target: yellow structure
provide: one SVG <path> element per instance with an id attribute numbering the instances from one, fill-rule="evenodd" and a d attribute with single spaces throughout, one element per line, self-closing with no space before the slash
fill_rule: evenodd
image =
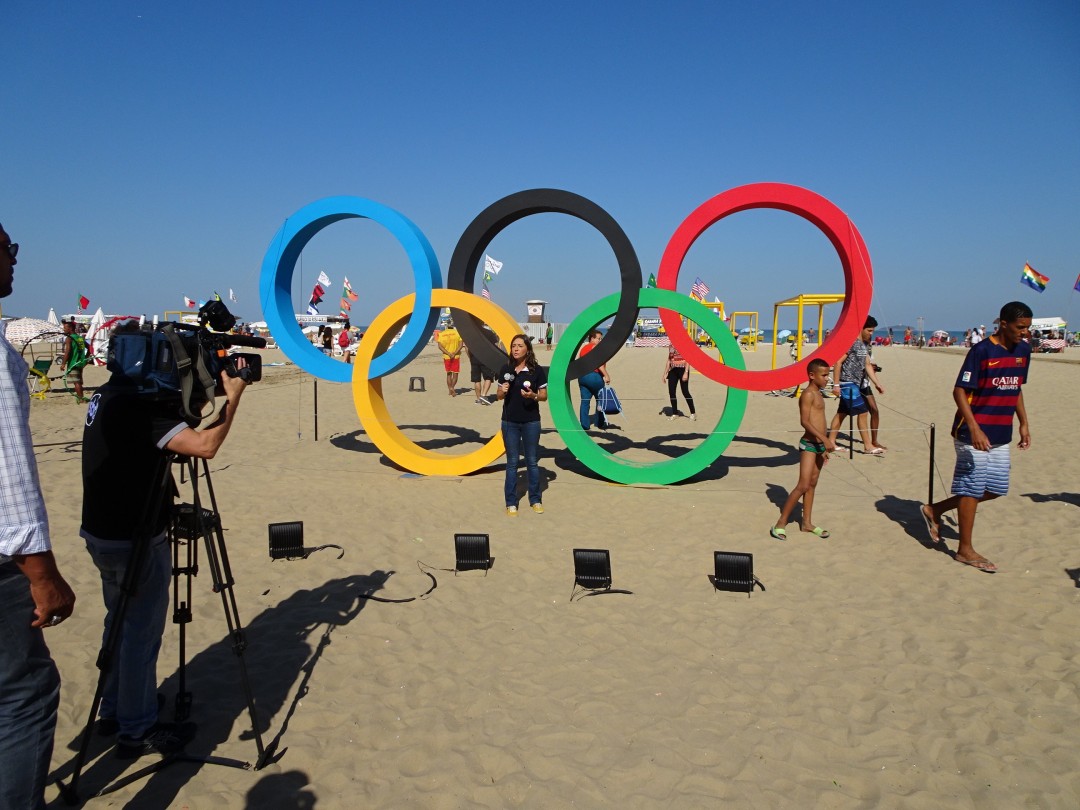
<path id="1" fill-rule="evenodd" d="M 777 345 L 775 337 L 778 332 L 778 316 L 780 307 L 787 306 L 798 306 L 797 327 L 795 335 L 796 349 L 796 363 L 802 359 L 802 336 L 804 332 L 804 307 L 816 305 L 818 309 L 817 328 L 817 343 L 820 347 L 822 340 L 823 316 L 823 309 L 825 305 L 844 302 L 846 296 L 842 294 L 801 294 L 795 297 L 774 304 L 774 312 L 772 350 L 772 369 L 777 368 Z"/>
<path id="2" fill-rule="evenodd" d="M 196 324 L 198 323 L 198 313 L 189 309 L 190 310 L 179 310 L 167 311 L 163 312 L 165 321 L 178 322 Z"/>
<path id="3" fill-rule="evenodd" d="M 695 323 L 684 318 L 688 334 L 693 338 L 696 343 L 701 343 L 703 334 L 707 345 L 714 345 L 712 340 L 708 336 L 707 331 Z M 725 320 L 725 315 L 724 302 L 717 301 L 712 303 L 706 302 L 691 296 L 692 300 L 697 301 L 710 310 L 714 310 L 721 321 Z"/>
<path id="4" fill-rule="evenodd" d="M 730 329 L 740 345 L 750 351 L 756 351 L 756 345 L 758 341 L 759 323 L 759 312 L 741 311 L 731 313 Z M 737 326 L 738 318 L 743 316 L 749 317 L 749 333 L 745 336 L 745 340 L 739 336 Z"/>

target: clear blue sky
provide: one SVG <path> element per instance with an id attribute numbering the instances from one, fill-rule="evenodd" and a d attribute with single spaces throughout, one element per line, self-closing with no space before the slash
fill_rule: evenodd
<path id="1" fill-rule="evenodd" d="M 426 232 L 445 274 L 457 239 L 476 213 L 506 194 L 533 187 L 561 187 L 593 199 L 619 220 L 637 249 L 645 277 L 656 268 L 667 240 L 684 217 L 707 198 L 739 184 L 769 180 L 803 185 L 829 198 L 851 217 L 868 243 L 876 278 L 873 312 L 884 324 L 911 323 L 923 315 L 927 329 L 989 324 L 1004 301 L 1025 299 L 1039 315 L 1063 315 L 1080 324 L 1080 293 L 1070 292 L 1080 270 L 1080 9 L 1075 0 L 877 3 L 573 3 L 193 2 L 6 0 L 4 14 L 1 221 L 21 247 L 14 294 L 3 302 L 5 315 L 72 311 L 79 292 L 110 313 L 156 313 L 233 288 L 238 316 L 259 320 L 258 275 L 270 239 L 286 217 L 312 200 L 341 193 L 366 197 L 400 210 Z M 773 303 L 801 292 L 843 292 L 840 263 L 824 235 L 791 214 L 758 210 L 727 218 L 709 230 L 689 252 L 679 290 L 701 276 L 730 309 L 757 310 L 770 321 Z M 496 239 L 489 252 L 506 265 L 491 287 L 496 301 L 523 320 L 525 299 L 547 299 L 550 320 L 568 322 L 589 303 L 618 289 L 615 261 L 602 238 L 578 220 L 550 213 L 516 223 Z M 334 312 L 345 274 L 360 295 L 353 322 L 363 323 L 414 286 L 404 253 L 379 225 L 351 220 L 326 230 L 310 244 L 293 293 L 300 311 L 320 269 L 335 281 L 322 310 Z M 1041 296 L 1018 282 L 1025 260 L 1052 280 Z"/>

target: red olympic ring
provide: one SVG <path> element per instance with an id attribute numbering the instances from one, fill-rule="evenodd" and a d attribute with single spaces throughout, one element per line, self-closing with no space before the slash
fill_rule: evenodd
<path id="1" fill-rule="evenodd" d="M 870 309 L 873 286 L 873 274 L 869 255 L 862 237 L 850 219 L 829 200 L 804 188 L 781 183 L 758 183 L 733 188 L 710 199 L 697 208 L 681 223 L 666 247 L 659 266 L 657 288 L 676 291 L 681 266 L 689 249 L 707 228 L 728 215 L 749 209 L 766 208 L 788 211 L 811 222 L 827 236 L 839 255 L 845 275 L 845 299 L 840 317 L 834 330 L 819 348 L 796 364 L 772 370 L 746 371 L 724 365 L 708 355 L 696 344 L 682 325 L 679 313 L 661 308 L 659 312 L 669 339 L 691 366 L 709 378 L 728 387 L 759 391 L 766 391 L 796 386 L 807 380 L 806 368 L 811 360 L 820 357 L 831 364 L 855 341 L 862 329 Z M 828 348 L 830 343 L 844 347 L 831 353 Z"/>

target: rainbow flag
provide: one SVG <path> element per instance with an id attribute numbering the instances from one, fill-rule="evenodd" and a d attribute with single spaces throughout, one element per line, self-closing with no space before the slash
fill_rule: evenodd
<path id="1" fill-rule="evenodd" d="M 1033 268 L 1029 264 L 1025 263 L 1021 279 L 1021 283 L 1025 284 L 1040 293 L 1044 291 L 1050 279 L 1046 276 L 1039 273 Z"/>

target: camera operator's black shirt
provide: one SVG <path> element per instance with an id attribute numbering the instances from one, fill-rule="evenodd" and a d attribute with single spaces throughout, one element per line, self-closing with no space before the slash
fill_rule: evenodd
<path id="1" fill-rule="evenodd" d="M 164 479 L 162 465 L 166 457 L 165 447 L 172 438 L 189 426 L 179 415 L 179 396 L 175 400 L 157 401 L 147 394 L 140 394 L 135 387 L 111 380 L 91 397 L 85 421 L 82 464 L 83 482 L 82 531 L 102 540 L 131 541 L 136 539 L 144 513 L 155 497 L 161 505 L 149 523 L 149 538 L 161 534 L 167 526 L 173 501 L 173 485 L 171 477 Z M 166 491 L 161 498 L 156 488 L 166 480 Z"/>

